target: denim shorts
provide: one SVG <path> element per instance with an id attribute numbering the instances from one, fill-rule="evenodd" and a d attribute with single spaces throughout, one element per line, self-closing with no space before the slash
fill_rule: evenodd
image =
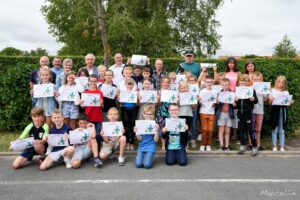
<path id="1" fill-rule="evenodd" d="M 91 151 L 90 147 L 89 147 L 86 145 L 81 145 L 76 147 L 75 148 L 75 152 L 72 157 L 71 160 L 71 161 L 75 160 L 79 160 L 81 161 L 90 157 L 91 155 Z"/>
<path id="2" fill-rule="evenodd" d="M 74 119 L 78 119 L 79 115 L 79 109 L 78 105 L 75 105 L 74 102 L 69 101 L 68 103 L 68 101 L 64 101 L 61 106 L 61 109 L 63 113 L 64 118 Z"/>
<path id="3" fill-rule="evenodd" d="M 218 126 L 221 126 L 232 127 L 233 120 L 230 118 L 229 113 L 225 113 L 221 112 L 219 118 L 217 122 L 218 122 Z"/>

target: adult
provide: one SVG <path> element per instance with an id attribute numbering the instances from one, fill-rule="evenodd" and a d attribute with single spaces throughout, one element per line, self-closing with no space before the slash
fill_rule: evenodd
<path id="1" fill-rule="evenodd" d="M 155 65 L 155 69 L 153 71 L 153 77 L 155 81 L 156 89 L 159 90 L 160 90 L 160 86 L 161 80 L 163 77 L 167 76 L 167 71 L 166 73 L 163 69 L 163 60 L 159 58 L 157 60 L 156 58 Z"/>
<path id="2" fill-rule="evenodd" d="M 98 70 L 98 69 L 95 65 L 94 67 L 96 57 L 92 54 L 88 54 L 85 56 L 85 60 L 86 66 L 82 68 L 86 68 L 88 70 L 89 74 L 90 75 L 94 74 L 95 75 L 98 77 L 99 77 Z"/>
<path id="3" fill-rule="evenodd" d="M 123 71 L 124 66 L 125 68 L 125 64 L 123 64 L 123 57 L 121 53 L 116 53 L 114 57 L 114 63 L 115 61 L 114 65 L 112 65 L 109 69 L 113 71 L 114 76 L 113 81 L 113 83 L 117 85 L 124 80 L 124 77 L 122 73 Z"/>
<path id="4" fill-rule="evenodd" d="M 39 67 L 31 73 L 30 78 L 30 83 L 29 81 L 30 87 L 30 94 L 33 95 L 33 85 L 35 84 L 39 84 L 41 80 L 40 79 L 39 73 L 41 68 L 44 67 L 48 67 L 49 65 L 49 57 L 47 56 L 42 56 L 39 61 Z M 51 82 L 55 84 L 56 76 L 56 74 L 55 73 L 51 71 Z M 35 107 L 35 100 L 36 99 L 32 98 L 32 107 Z"/>
<path id="5" fill-rule="evenodd" d="M 200 64 L 196 62 L 194 62 L 194 54 L 192 50 L 187 50 L 184 54 L 184 62 L 179 64 L 181 65 L 179 67 L 177 70 L 177 73 L 184 72 L 184 71 L 188 71 L 190 72 L 198 79 L 199 75 L 200 77 L 201 69 Z"/>
<path id="6" fill-rule="evenodd" d="M 72 59 L 68 58 L 67 58 L 63 60 L 63 73 L 59 74 L 56 79 L 56 89 L 58 90 L 65 82 L 65 77 L 68 72 L 70 72 L 73 66 L 73 62 Z"/>
<path id="7" fill-rule="evenodd" d="M 61 65 L 62 63 L 61 59 L 57 57 L 55 57 L 52 62 L 53 68 L 52 66 L 51 71 L 55 73 L 57 77 L 59 75 L 64 71 Z"/>

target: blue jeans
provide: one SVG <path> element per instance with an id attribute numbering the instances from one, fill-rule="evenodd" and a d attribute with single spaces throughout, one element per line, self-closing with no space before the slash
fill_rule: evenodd
<path id="1" fill-rule="evenodd" d="M 102 126 L 102 122 L 90 122 L 93 123 L 95 125 L 96 133 L 96 139 L 98 147 L 98 152 L 100 152 L 101 146 L 103 139 L 101 135 L 100 134 Z"/>
<path id="2" fill-rule="evenodd" d="M 147 169 L 150 169 L 152 167 L 155 154 L 154 152 L 145 152 L 139 151 L 138 150 L 137 155 L 135 163 L 136 167 L 139 168 L 143 167 Z"/>
<path id="3" fill-rule="evenodd" d="M 280 110 L 278 126 L 273 130 L 272 131 L 272 142 L 273 146 L 276 146 L 277 144 L 277 135 L 279 134 L 280 147 L 281 146 L 283 147 L 285 143 L 284 140 L 285 142 L 285 130 L 283 128 L 283 112 L 282 114 L 283 110 L 281 108 Z"/>
<path id="4" fill-rule="evenodd" d="M 187 165 L 188 162 L 187 157 L 187 156 L 185 148 L 181 148 L 183 149 L 175 150 L 166 150 L 166 154 L 165 161 L 167 165 L 173 165 L 177 163 L 181 166 L 183 166 Z"/>
<path id="5" fill-rule="evenodd" d="M 196 139 L 196 130 L 198 119 L 198 114 L 197 110 L 191 112 L 193 112 L 192 124 L 191 133 L 191 139 L 194 140 Z"/>

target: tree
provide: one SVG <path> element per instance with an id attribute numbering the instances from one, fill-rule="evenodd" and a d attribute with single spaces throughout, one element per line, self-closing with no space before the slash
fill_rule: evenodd
<path id="1" fill-rule="evenodd" d="M 59 53 L 63 54 L 83 55 L 87 53 L 102 54 L 107 51 L 105 54 L 111 50 L 105 46 L 112 47 L 112 53 L 121 52 L 125 55 L 129 56 L 134 53 L 144 54 L 154 56 L 171 56 L 178 55 L 187 48 L 192 48 L 199 56 L 213 55 L 220 46 L 220 36 L 215 32 L 220 23 L 215 20 L 215 12 L 222 4 L 223 0 L 115 0 L 47 0 L 41 9 L 50 27 L 50 32 L 60 42 L 65 44 Z M 107 42 L 104 40 L 102 30 L 105 30 Z"/>
<path id="2" fill-rule="evenodd" d="M 0 51 L 0 55 L 11 56 L 19 56 L 23 55 L 23 51 L 15 48 L 13 47 L 8 47 L 4 48 L 4 49 Z"/>
<path id="3" fill-rule="evenodd" d="M 30 50 L 29 52 L 27 51 L 24 52 L 24 55 L 27 56 L 39 56 L 37 57 L 42 56 L 48 55 L 48 51 L 45 49 L 39 47 L 35 50 Z"/>
<path id="4" fill-rule="evenodd" d="M 283 38 L 283 40 L 276 45 L 274 49 L 275 49 L 273 56 L 276 57 L 289 58 L 293 58 L 297 56 L 297 51 L 295 47 L 293 45 L 291 41 L 288 38 L 286 34 Z"/>

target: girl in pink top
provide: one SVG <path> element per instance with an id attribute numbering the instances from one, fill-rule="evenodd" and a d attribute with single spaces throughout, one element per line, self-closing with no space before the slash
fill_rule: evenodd
<path id="1" fill-rule="evenodd" d="M 226 78 L 228 78 L 230 81 L 230 89 L 231 91 L 235 91 L 238 81 L 239 75 L 240 77 L 240 72 L 238 72 L 238 65 L 236 59 L 233 57 L 229 57 L 226 63 L 225 79 Z"/>

